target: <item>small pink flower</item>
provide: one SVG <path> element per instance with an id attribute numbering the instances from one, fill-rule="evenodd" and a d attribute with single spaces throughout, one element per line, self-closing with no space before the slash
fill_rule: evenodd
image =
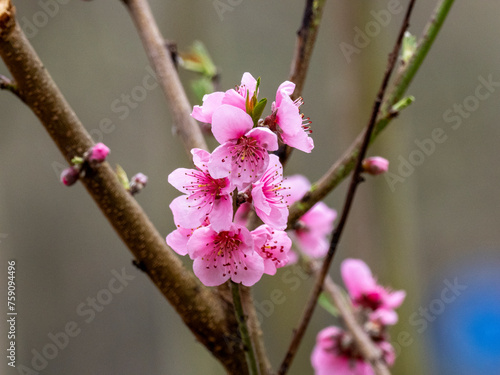
<path id="1" fill-rule="evenodd" d="M 371 157 L 364 159 L 362 163 L 363 171 L 372 175 L 379 175 L 384 173 L 388 171 L 389 165 L 389 161 L 386 159 L 381 157 L 375 156 L 376 157 Z"/>
<path id="2" fill-rule="evenodd" d="M 227 90 L 226 92 L 216 92 L 203 96 L 203 106 L 195 105 L 191 114 L 192 117 L 201 122 L 212 124 L 212 120 L 213 114 L 223 103 L 240 109 L 246 112 L 246 104 L 247 94 L 250 98 L 254 95 L 257 83 L 256 79 L 249 73 L 244 73 L 241 82 L 241 84 L 234 89 Z"/>
<path id="3" fill-rule="evenodd" d="M 261 279 L 264 272 L 264 260 L 254 250 L 254 242 L 251 234 L 246 228 L 233 223 L 227 230 L 218 232 L 213 229 L 211 225 L 197 229 L 193 233 L 187 243 L 188 255 L 194 260 L 193 265 L 193 271 L 203 284 L 207 286 L 217 286 L 222 284 L 229 279 L 237 283 L 241 283 L 246 286 L 251 286 Z"/>
<path id="4" fill-rule="evenodd" d="M 354 305 L 369 309 L 372 313 L 371 320 L 376 320 L 385 325 L 395 324 L 397 321 L 397 315 L 393 310 L 401 305 L 406 295 L 405 291 L 391 291 L 377 284 L 368 266 L 362 260 L 356 259 L 345 259 L 341 265 L 341 274 L 347 289 Z"/>
<path id="5" fill-rule="evenodd" d="M 279 87 L 276 94 L 276 99 L 272 106 L 272 114 L 265 119 L 264 123 L 278 133 L 283 143 L 305 152 L 310 153 L 314 147 L 314 143 L 312 139 L 309 135 L 311 133 L 310 128 L 310 123 L 309 119 L 304 120 L 303 116 L 300 112 L 299 108 L 302 103 L 302 98 L 293 101 L 290 96 L 293 92 L 295 88 L 295 84 L 286 80 Z"/>
<path id="6" fill-rule="evenodd" d="M 251 196 L 256 213 L 262 221 L 270 226 L 279 230 L 284 230 L 287 224 L 288 210 L 282 190 L 281 184 L 283 179 L 282 172 L 283 169 L 278 157 L 275 155 L 269 155 L 269 164 L 268 168 L 258 181 L 252 184 Z"/>
<path id="7" fill-rule="evenodd" d="M 60 177 L 61 181 L 64 185 L 69 186 L 73 185 L 79 178 L 79 170 L 74 165 L 63 170 Z"/>
<path id="8" fill-rule="evenodd" d="M 328 236 L 332 233 L 333 227 L 333 223 L 338 213 L 322 202 L 318 202 L 301 217 L 300 217 L 292 231 L 291 235 L 303 252 L 307 255 L 316 258 L 325 256 L 328 250 L 329 246 Z M 287 204 L 290 205 L 302 198 L 305 193 L 310 189 L 310 183 L 303 175 L 293 175 L 285 178 L 282 185 L 286 192 L 286 196 Z"/>
<path id="9" fill-rule="evenodd" d="M 277 268 L 280 268 L 286 265 L 289 261 L 288 257 L 292 243 L 286 232 L 273 229 L 267 225 L 262 225 L 251 232 L 254 239 L 255 247 L 256 252 L 264 259 L 264 273 L 271 275 L 276 274 Z"/>
<path id="10" fill-rule="evenodd" d="M 327 254 L 329 246 L 328 236 L 333 232 L 333 223 L 337 216 L 337 212 L 329 207 L 323 202 L 318 202 L 299 219 L 293 231 L 294 237 L 301 249 L 305 254 L 315 258 L 319 258 L 324 256 Z"/>
<path id="11" fill-rule="evenodd" d="M 89 157 L 89 161 L 98 163 L 103 162 L 106 158 L 110 151 L 110 150 L 107 146 L 102 143 L 97 143 L 96 145 L 92 147 Z"/>
<path id="12" fill-rule="evenodd" d="M 337 327 L 332 326 L 324 329 L 318 333 L 315 346 L 311 355 L 311 362 L 315 371 L 315 375 L 373 375 L 374 373 L 370 365 L 353 349 L 352 340 L 348 337 L 344 331 Z"/>
<path id="13" fill-rule="evenodd" d="M 247 72 L 243 74 L 240 86 L 235 89 L 231 89 L 225 92 L 224 96 L 222 100 L 222 104 L 227 104 L 241 109 L 246 112 L 246 103 L 247 97 L 250 98 L 254 96 L 254 93 L 257 97 L 258 93 L 259 92 L 255 92 L 257 83 L 257 80 L 249 73 Z"/>
<path id="14" fill-rule="evenodd" d="M 228 177 L 239 190 L 243 190 L 246 186 L 260 177 L 267 167 L 269 160 L 268 151 L 278 150 L 278 145 L 276 135 L 268 129 L 260 127 L 254 129 L 252 118 L 245 112 L 238 108 L 224 104 L 214 112 L 212 120 L 212 132 L 221 145 L 213 151 L 208 166 L 211 175 L 215 178 Z"/>
<path id="15" fill-rule="evenodd" d="M 216 231 L 226 229 L 231 225 L 233 212 L 231 192 L 235 189 L 227 178 L 216 179 L 211 176 L 208 171 L 207 165 L 210 155 L 208 152 L 200 149 L 194 149 L 190 152 L 193 154 L 193 161 L 197 169 L 178 168 L 168 176 L 169 183 L 186 195 L 175 198 L 170 205 L 176 224 L 186 228 L 195 228 L 201 225 L 208 217 L 213 227 Z"/>

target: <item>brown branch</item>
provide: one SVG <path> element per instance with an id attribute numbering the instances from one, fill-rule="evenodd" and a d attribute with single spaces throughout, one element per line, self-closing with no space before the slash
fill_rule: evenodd
<path id="1" fill-rule="evenodd" d="M 328 272 L 329 267 L 333 259 L 352 205 L 357 187 L 361 181 L 362 161 L 366 153 L 381 105 L 388 85 L 389 79 L 395 66 L 398 54 L 404 34 L 409 24 L 409 20 L 414 4 L 415 0 L 411 0 L 409 5 L 395 45 L 389 57 L 388 63 L 381 86 L 378 92 L 360 150 L 339 222 L 333 233 L 328 253 L 324 260 L 312 292 L 300 321 L 299 326 L 295 332 L 278 374 L 283 375 L 287 372 L 296 353 L 317 304 L 317 300 L 323 288 L 324 281 Z"/>
<path id="2" fill-rule="evenodd" d="M 87 172 L 81 181 L 103 213 L 154 283 L 176 310 L 201 343 L 205 345 L 221 362 L 229 372 L 246 374 L 241 368 L 245 358 L 238 343 L 225 340 L 238 329 L 234 317 L 227 316 L 228 306 L 208 288 L 204 287 L 192 273 L 187 271 L 178 258 L 167 246 L 163 237 L 159 234 L 135 200 L 122 186 L 113 171 L 106 162 L 100 166 Z M 91 138 L 55 84 L 15 20 L 15 9 L 8 0 L 0 0 L 0 55 L 17 83 L 19 95 L 39 119 L 65 158 L 69 162 L 74 156 L 81 155 L 93 145 Z"/>
<path id="3" fill-rule="evenodd" d="M 196 121 L 190 115 L 192 108 L 185 93 L 170 55 L 170 51 L 165 48 L 165 40 L 162 36 L 156 23 L 147 0 L 122 0 L 128 9 L 136 27 L 148 57 L 155 71 L 168 103 L 173 115 L 174 125 L 183 142 L 185 149 L 191 159 L 190 149 L 195 148 L 208 149 L 200 128 Z"/>

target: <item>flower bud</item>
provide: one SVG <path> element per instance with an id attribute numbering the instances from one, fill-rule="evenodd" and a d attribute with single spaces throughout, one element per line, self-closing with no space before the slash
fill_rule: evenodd
<path id="1" fill-rule="evenodd" d="M 376 157 L 371 157 L 364 159 L 362 163 L 363 171 L 372 175 L 379 175 L 384 173 L 388 171 L 389 163 L 390 162 L 386 159 L 381 157 L 375 156 Z"/>
<path id="2" fill-rule="evenodd" d="M 61 181 L 64 185 L 69 186 L 73 185 L 79 178 L 79 170 L 74 165 L 70 167 L 63 170 L 60 177 Z"/>
<path id="3" fill-rule="evenodd" d="M 95 162 L 99 163 L 103 162 L 106 158 L 110 151 L 110 150 L 107 146 L 102 143 L 97 143 L 96 145 L 92 147 L 89 158 L 90 163 L 91 162 Z"/>
<path id="4" fill-rule="evenodd" d="M 142 173 L 138 173 L 131 178 L 129 190 L 130 194 L 134 195 L 141 191 L 146 185 L 148 180 L 148 177 Z"/>

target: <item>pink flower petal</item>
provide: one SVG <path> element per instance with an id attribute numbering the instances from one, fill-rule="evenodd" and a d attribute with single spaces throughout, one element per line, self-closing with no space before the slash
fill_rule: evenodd
<path id="1" fill-rule="evenodd" d="M 222 104 L 222 100 L 225 94 L 222 92 L 214 92 L 203 97 L 203 105 L 201 106 L 196 105 L 193 109 L 191 116 L 197 120 L 201 122 L 212 123 L 212 116 L 214 111 Z"/>
<path id="2" fill-rule="evenodd" d="M 368 266 L 362 260 L 349 258 L 343 261 L 341 265 L 341 274 L 344 282 L 351 297 L 355 300 L 361 298 L 363 294 L 375 290 L 377 285 Z"/>
<path id="3" fill-rule="evenodd" d="M 203 284 L 210 286 L 216 286 L 221 284 L 231 278 L 236 283 L 240 282 L 247 286 L 255 284 L 262 276 L 264 269 L 264 263 L 262 258 L 253 250 L 254 245 L 252 236 L 247 228 L 234 224 L 227 231 L 217 232 L 210 226 L 197 229 L 190 238 L 187 245 L 190 257 L 194 260 L 193 265 L 193 271 Z"/>
<path id="4" fill-rule="evenodd" d="M 223 104 L 215 111 L 212 117 L 212 132 L 217 141 L 221 144 L 231 140 L 237 140 L 250 130 L 253 128 L 253 120 L 244 110 L 225 104 Z"/>

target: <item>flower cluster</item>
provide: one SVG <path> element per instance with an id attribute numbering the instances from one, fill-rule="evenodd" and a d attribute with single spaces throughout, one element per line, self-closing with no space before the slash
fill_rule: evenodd
<path id="1" fill-rule="evenodd" d="M 264 119 L 260 119 L 266 104 L 266 99 L 258 100 L 260 79 L 256 80 L 251 74 L 245 73 L 239 86 L 224 92 L 215 92 L 204 97 L 202 106 L 194 106 L 192 116 L 199 121 L 210 124 L 213 136 L 219 143 L 212 153 L 199 149 L 192 149 L 194 169 L 178 168 L 169 175 L 168 182 L 184 194 L 173 200 L 170 205 L 177 229 L 166 237 L 167 244 L 180 255 L 189 255 L 193 262 L 194 273 L 206 286 L 217 286 L 229 280 L 248 286 L 255 284 L 264 273 L 274 275 L 277 269 L 288 263 L 291 241 L 286 232 L 289 202 L 283 184 L 283 169 L 278 157 L 270 152 L 276 151 L 281 143 L 309 153 L 314 146 L 309 127 L 310 123 L 298 110 L 303 101 L 290 99 L 296 85 L 287 81 L 279 86 L 271 110 L 271 114 Z M 252 209 L 264 224 L 252 231 L 245 227 L 247 215 Z"/>
<path id="2" fill-rule="evenodd" d="M 377 284 L 369 268 L 363 261 L 356 259 L 346 259 L 341 266 L 341 274 L 350 297 L 353 307 L 363 323 L 363 327 L 375 344 L 381 351 L 383 360 L 389 365 L 393 365 L 395 358 L 395 352 L 388 340 L 387 326 L 395 324 L 398 318 L 394 309 L 401 305 L 406 295 L 404 291 L 391 291 Z M 332 326 L 324 329 L 318 334 L 315 347 L 311 356 L 311 361 L 316 375 L 325 375 L 333 373 L 341 375 L 373 375 L 374 371 L 364 359 L 350 334 L 340 328 Z"/>

